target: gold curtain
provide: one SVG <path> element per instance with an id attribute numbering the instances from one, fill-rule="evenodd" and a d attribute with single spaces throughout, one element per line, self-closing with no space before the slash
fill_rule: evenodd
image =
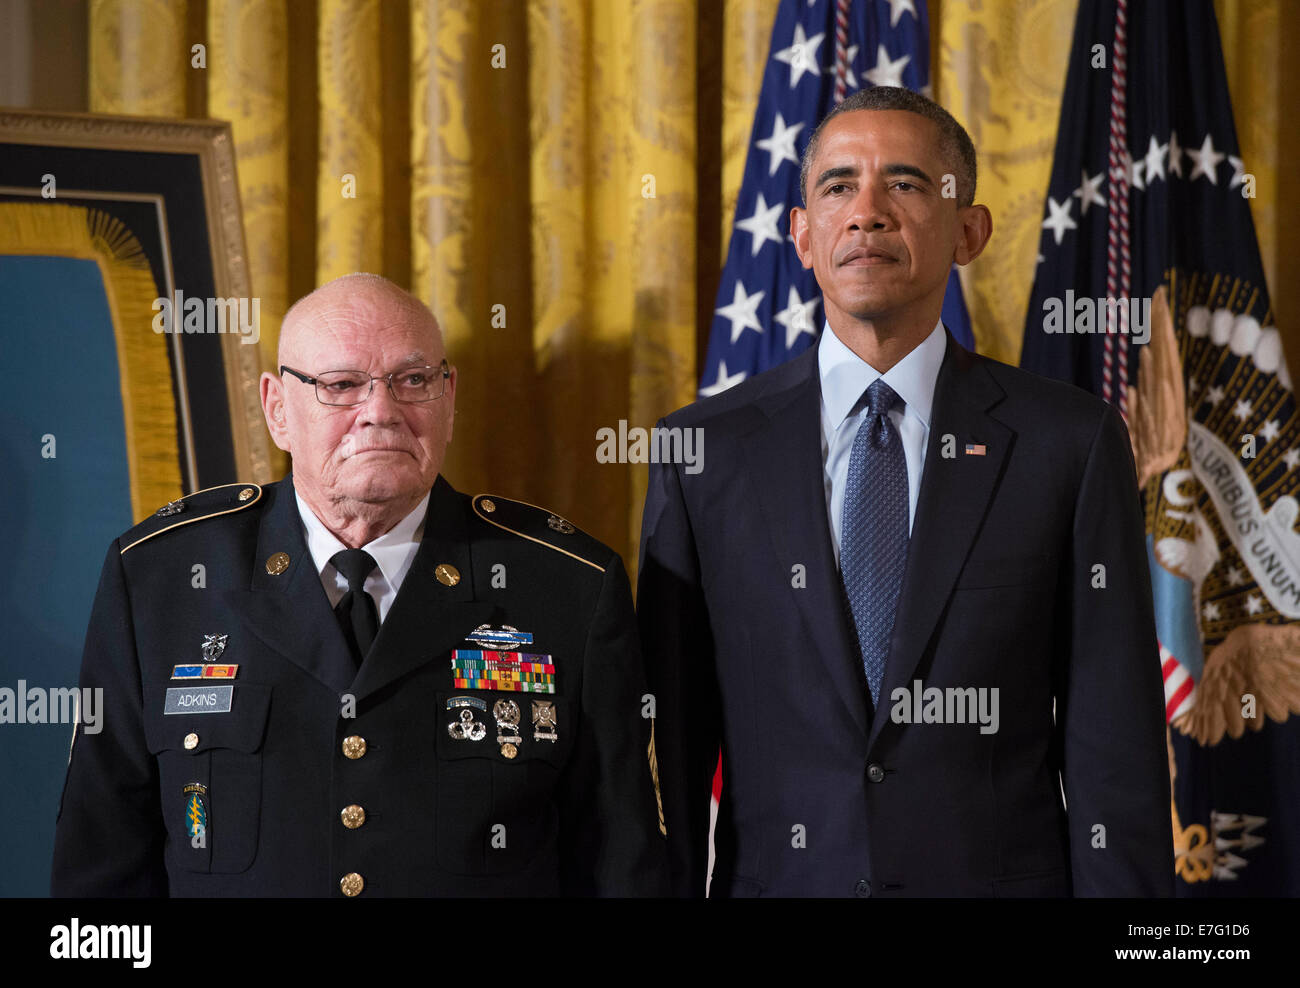
<path id="1" fill-rule="evenodd" d="M 326 278 L 353 270 L 373 270 L 403 284 L 433 307 L 461 375 L 456 429 L 445 473 L 463 491 L 494 491 L 550 507 L 620 550 L 633 573 L 645 467 L 595 462 L 597 429 L 646 426 L 693 397 L 702 335 L 708 330 L 778 0 L 449 0 L 91 0 L 90 107 L 96 111 L 228 119 L 234 132 L 253 290 L 262 300 L 264 365 L 273 367 L 279 320 L 290 303 Z M 995 212 L 994 239 L 985 255 L 963 272 L 979 349 L 1001 360 L 1018 361 L 1077 0 L 930 0 L 933 93 L 970 129 L 980 154 L 981 197 Z M 1281 180 L 1281 163 L 1295 156 L 1300 135 L 1280 131 L 1282 101 L 1293 88 L 1300 10 L 1285 0 L 1216 0 L 1242 153 L 1260 185 L 1252 205 L 1274 303 L 1294 371 L 1300 370 L 1300 329 L 1292 286 L 1300 282 L 1296 192 Z M 195 43 L 206 45 L 206 68 L 191 65 Z"/>

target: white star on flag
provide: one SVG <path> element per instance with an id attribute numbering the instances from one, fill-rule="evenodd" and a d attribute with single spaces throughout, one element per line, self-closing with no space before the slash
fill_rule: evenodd
<path id="1" fill-rule="evenodd" d="M 1245 174 L 1244 163 L 1241 158 L 1234 156 L 1229 156 L 1228 159 L 1234 170 L 1229 185 L 1230 188 L 1235 188 L 1243 183 Z"/>
<path id="2" fill-rule="evenodd" d="M 719 363 L 719 374 L 715 383 L 700 389 L 700 396 L 707 397 L 718 394 L 726 390 L 745 379 L 746 374 L 743 370 L 731 375 L 727 375 L 725 360 Z"/>
<path id="3" fill-rule="evenodd" d="M 1160 145 L 1153 134 L 1150 139 L 1148 150 L 1144 161 L 1146 172 L 1146 177 L 1148 184 L 1158 178 L 1164 180 L 1165 176 L 1163 159 L 1169 145 Z"/>
<path id="4" fill-rule="evenodd" d="M 1225 574 L 1225 577 L 1230 586 L 1241 586 L 1244 582 L 1244 574 L 1240 567 L 1235 566 L 1228 569 Z"/>
<path id="5" fill-rule="evenodd" d="M 1140 190 L 1144 190 L 1143 170 L 1144 162 L 1142 158 L 1134 159 L 1126 148 L 1122 153 L 1122 165 L 1130 187 Z"/>
<path id="6" fill-rule="evenodd" d="M 813 315 L 820 298 L 815 296 L 805 303 L 801 298 L 795 285 L 791 285 L 789 289 L 788 304 L 786 308 L 774 315 L 775 321 L 786 328 L 786 348 L 791 349 L 798 336 L 803 332 L 814 336 Z"/>
<path id="7" fill-rule="evenodd" d="M 1300 467 L 1300 448 L 1292 448 L 1281 457 L 1289 469 L 1294 470 Z"/>
<path id="8" fill-rule="evenodd" d="M 1194 180 L 1201 175 L 1205 175 L 1211 183 L 1217 185 L 1217 179 L 1216 170 L 1219 163 L 1224 159 L 1225 155 L 1214 150 L 1211 137 L 1208 133 L 1199 150 L 1186 149 L 1186 154 L 1194 161 L 1194 166 L 1188 180 Z"/>
<path id="9" fill-rule="evenodd" d="M 1220 608 L 1216 602 L 1207 602 L 1203 608 L 1203 616 L 1206 621 L 1214 621 L 1219 619 L 1221 615 Z"/>
<path id="10" fill-rule="evenodd" d="M 1176 131 L 1171 131 L 1169 143 L 1169 153 L 1168 171 L 1170 175 L 1177 174 L 1180 178 L 1183 177 L 1182 162 L 1183 151 L 1178 142 Z"/>
<path id="11" fill-rule="evenodd" d="M 1048 201 L 1051 216 L 1043 221 L 1042 227 L 1053 231 L 1056 245 L 1060 246 L 1066 229 L 1077 229 L 1077 225 L 1070 216 L 1070 208 L 1071 204 L 1068 197 L 1062 204 L 1058 204 L 1050 195 Z"/>
<path id="12" fill-rule="evenodd" d="M 786 126 L 783 115 L 778 111 L 775 118 L 773 132 L 769 137 L 756 140 L 756 146 L 769 153 L 769 176 L 774 175 L 784 161 L 789 161 L 798 166 L 800 161 L 795 149 L 795 139 L 804 126 L 803 121 Z"/>
<path id="13" fill-rule="evenodd" d="M 807 37 L 802 24 L 796 24 L 792 45 L 774 54 L 774 58 L 789 65 L 791 70 L 790 88 L 795 88 L 805 72 L 815 76 L 820 76 L 820 68 L 818 62 L 817 50 L 825 36 L 824 32 L 819 33 L 810 38 Z"/>
<path id="14" fill-rule="evenodd" d="M 742 283 L 738 281 L 735 286 L 733 300 L 729 305 L 716 309 L 716 314 L 722 316 L 731 322 L 731 342 L 735 343 L 745 329 L 749 328 L 761 333 L 763 329 L 756 318 L 756 309 L 765 295 L 765 291 L 759 291 L 752 295 L 747 295 Z"/>
<path id="15" fill-rule="evenodd" d="M 1100 183 L 1106 178 L 1103 172 L 1090 179 L 1085 168 L 1082 172 L 1082 183 L 1072 195 L 1081 199 L 1081 214 L 1085 216 L 1091 203 L 1106 207 L 1106 200 L 1099 192 Z"/>
<path id="16" fill-rule="evenodd" d="M 1261 598 L 1256 594 L 1251 594 L 1247 600 L 1246 605 L 1247 612 L 1251 615 L 1255 615 L 1261 612 L 1264 606 Z"/>
<path id="17" fill-rule="evenodd" d="M 1220 386 L 1215 385 L 1207 393 L 1207 400 L 1216 405 L 1223 400 L 1225 396 L 1225 390 Z"/>
<path id="18" fill-rule="evenodd" d="M 903 87 L 902 77 L 904 68 L 910 60 L 911 55 L 903 55 L 896 61 L 891 61 L 884 44 L 878 46 L 876 65 L 864 75 L 873 85 Z"/>
<path id="19" fill-rule="evenodd" d="M 910 12 L 916 19 L 916 10 L 914 6 L 914 0 L 888 0 L 891 8 L 890 25 L 891 29 L 896 28 L 899 20 L 903 12 Z"/>
<path id="20" fill-rule="evenodd" d="M 1251 410 L 1250 404 L 1244 400 L 1239 400 L 1234 404 L 1233 414 L 1244 422 L 1250 416 Z"/>
<path id="21" fill-rule="evenodd" d="M 1266 442 L 1272 442 L 1281 432 L 1281 424 L 1279 420 L 1275 419 L 1269 421 L 1262 426 L 1259 431 L 1264 438 Z"/>
<path id="22" fill-rule="evenodd" d="M 763 193 L 759 191 L 754 213 L 750 217 L 736 222 L 737 228 L 752 235 L 752 249 L 751 256 L 756 256 L 763 245 L 768 239 L 780 245 L 782 239 L 777 227 L 777 222 L 784 209 L 783 203 L 778 203 L 768 208 Z"/>

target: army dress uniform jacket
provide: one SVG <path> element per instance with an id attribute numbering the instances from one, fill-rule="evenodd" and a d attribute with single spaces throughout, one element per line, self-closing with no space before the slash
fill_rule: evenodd
<path id="1" fill-rule="evenodd" d="M 180 512 L 148 518 L 110 546 L 89 623 L 80 685 L 104 690 L 103 729 L 95 735 L 76 728 L 56 831 L 52 892 L 72 896 L 468 896 L 657 894 L 664 891 L 665 862 L 651 721 L 642 717 L 645 687 L 628 580 L 618 554 L 552 514 L 506 498 L 460 495 L 440 476 L 432 490 L 422 543 L 370 650 L 357 670 L 306 546 L 291 477 L 263 488 L 250 483 L 217 487 L 182 499 Z M 474 676 L 495 646 L 466 640 L 484 625 L 533 635 L 507 668 L 518 679 L 551 680 L 555 692 L 512 691 L 502 679 L 453 680 L 453 661 Z"/>

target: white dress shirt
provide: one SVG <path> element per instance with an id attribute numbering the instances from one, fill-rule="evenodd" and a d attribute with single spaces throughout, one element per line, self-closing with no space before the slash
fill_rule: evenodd
<path id="1" fill-rule="evenodd" d="M 364 588 L 376 602 L 378 619 L 382 624 L 409 570 L 422 538 L 430 495 L 426 494 L 418 506 L 389 531 L 362 547 L 376 560 L 377 568 L 366 579 Z M 307 546 L 324 588 L 332 610 L 348 590 L 347 580 L 329 561 L 336 553 L 348 548 L 333 535 L 295 491 L 298 509 L 303 523 Z"/>
<path id="2" fill-rule="evenodd" d="M 841 526 L 851 450 L 860 425 L 867 415 L 865 390 L 881 376 L 906 405 L 889 410 L 889 417 L 902 439 L 908 475 L 909 535 L 914 521 L 928 439 L 935 386 L 946 348 L 946 334 L 940 321 L 933 332 L 883 375 L 851 351 L 825 323 L 819 344 L 818 359 L 821 388 L 822 451 L 825 493 L 833 546 L 838 566 L 841 540 Z"/>

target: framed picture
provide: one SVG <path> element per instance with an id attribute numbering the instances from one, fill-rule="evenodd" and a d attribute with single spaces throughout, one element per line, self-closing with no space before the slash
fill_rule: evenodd
<path id="1" fill-rule="evenodd" d="M 55 401 L 82 420 L 76 436 L 93 426 L 98 443 L 123 448 L 132 519 L 137 520 L 172 498 L 221 483 L 270 480 L 269 443 L 258 400 L 260 305 L 249 284 L 230 126 L 224 122 L 0 111 L 0 311 L 5 312 L 5 345 L 13 358 L 50 359 L 50 332 L 60 333 L 59 360 L 69 362 L 59 380 L 28 381 L 38 405 Z"/>

